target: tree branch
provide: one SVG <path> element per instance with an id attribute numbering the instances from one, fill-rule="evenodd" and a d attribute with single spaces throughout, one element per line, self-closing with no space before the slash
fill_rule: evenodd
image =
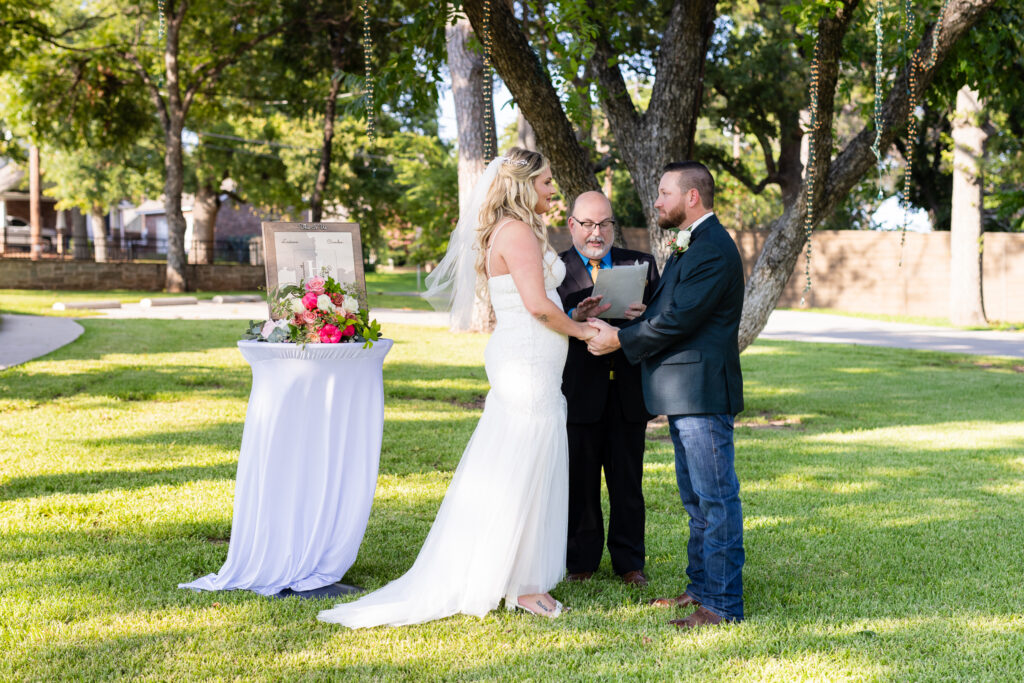
<path id="1" fill-rule="evenodd" d="M 255 46 L 283 30 L 295 21 L 290 20 L 281 23 L 255 36 L 251 39 L 238 45 L 230 53 L 219 59 L 205 64 L 197 64 L 192 70 L 195 79 L 186 90 L 183 102 L 183 109 L 187 111 L 196 94 L 208 82 L 213 83 L 219 78 L 223 70 L 235 62 L 246 52 Z"/>
<path id="2" fill-rule="evenodd" d="M 491 2 L 490 28 L 493 64 L 536 133 L 541 150 L 550 160 L 552 171 L 567 201 L 571 201 L 581 192 L 600 189 L 594 174 L 587 150 L 580 145 L 575 136 L 575 132 L 562 107 L 561 102 L 548 76 L 526 38 L 519 22 L 505 2 Z M 484 0 L 465 0 L 463 8 L 477 36 L 484 37 Z"/>
<path id="3" fill-rule="evenodd" d="M 770 184 L 779 184 L 780 178 L 772 172 L 760 181 L 755 182 L 749 172 L 739 163 L 732 159 L 721 149 L 712 145 L 698 144 L 695 149 L 695 158 L 711 160 L 717 166 L 728 173 L 742 184 L 754 194 L 760 194 Z"/>
<path id="4" fill-rule="evenodd" d="M 919 65 L 916 78 L 920 94 L 924 93 L 934 79 L 937 71 L 953 46 L 997 0 L 955 0 L 948 6 L 946 15 L 942 18 L 944 27 L 938 43 L 934 64 L 928 65 L 932 47 L 934 24 L 926 30 L 915 50 L 913 62 L 900 73 L 882 107 L 883 127 L 880 146 L 884 150 L 891 145 L 906 124 L 910 111 L 909 91 L 910 73 L 915 64 Z M 871 148 L 875 135 L 874 126 L 865 125 L 838 155 L 822 187 L 825 198 L 821 206 L 819 215 L 832 210 L 870 168 L 875 161 Z"/>

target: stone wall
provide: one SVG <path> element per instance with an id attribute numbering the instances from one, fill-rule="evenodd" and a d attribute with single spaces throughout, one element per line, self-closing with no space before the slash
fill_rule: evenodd
<path id="1" fill-rule="evenodd" d="M 949 317 L 950 285 L 950 232 L 906 233 L 902 250 L 900 232 L 852 231 L 814 231 L 812 239 L 812 289 L 805 297 L 807 306 L 857 312 L 944 318 Z M 983 292 L 986 315 L 990 321 L 1024 322 L 1024 233 L 984 233 Z M 767 236 L 763 231 L 732 232 L 744 262 L 745 275 L 749 275 Z M 801 254 L 779 301 L 779 307 L 799 307 L 804 283 L 805 255 Z M 624 237 L 628 248 L 649 251 L 649 232 L 642 228 L 625 228 Z M 561 250 L 572 244 L 567 231 L 552 233 L 552 244 Z"/>
<path id="2" fill-rule="evenodd" d="M 164 289 L 166 265 L 162 263 L 100 263 L 81 261 L 47 259 L 36 261 L 17 259 L 0 259 L 0 289 L 47 289 L 84 291 L 122 289 L 157 292 Z M 187 277 L 191 291 L 255 291 L 265 287 L 265 270 L 263 266 L 227 264 L 223 265 L 187 265 Z"/>

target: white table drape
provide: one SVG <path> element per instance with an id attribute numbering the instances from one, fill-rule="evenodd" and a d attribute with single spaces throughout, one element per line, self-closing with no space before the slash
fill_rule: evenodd
<path id="1" fill-rule="evenodd" d="M 237 345 L 252 369 L 253 382 L 245 421 L 237 471 L 232 529 L 227 559 L 219 571 L 178 587 L 200 590 L 246 589 L 269 596 L 286 589 L 305 592 L 338 582 L 354 562 L 367 524 L 377 480 L 384 411 L 382 366 L 393 340 L 379 339 L 369 350 L 356 343 L 305 345 L 243 341 Z"/>

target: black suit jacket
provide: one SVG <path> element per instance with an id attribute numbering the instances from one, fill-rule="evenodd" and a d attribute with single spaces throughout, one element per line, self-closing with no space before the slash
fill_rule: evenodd
<path id="1" fill-rule="evenodd" d="M 644 408 L 639 368 L 629 363 L 621 351 L 599 357 L 589 354 L 585 343 L 570 336 L 566 363 L 563 374 L 562 390 L 567 400 L 568 422 L 590 424 L 600 421 L 609 390 L 609 372 L 614 368 L 618 392 L 625 419 L 631 422 L 645 422 L 651 418 Z M 567 313 L 592 293 L 593 283 L 590 274 L 575 248 L 571 247 L 559 255 L 566 265 L 566 277 L 557 290 Z M 612 247 L 611 252 L 612 265 L 634 265 L 637 261 L 649 264 L 648 282 L 643 301 L 648 302 L 660 279 L 653 256 L 641 252 Z M 621 327 L 634 321 L 610 320 L 611 324 Z"/>
<path id="2" fill-rule="evenodd" d="M 643 394 L 647 409 L 654 414 L 679 415 L 706 414 L 736 414 L 743 410 L 742 381 L 738 344 L 738 330 L 742 309 L 744 290 L 742 265 L 736 245 L 715 216 L 711 216 L 693 230 L 689 247 L 682 255 L 673 255 L 667 263 L 659 284 L 647 309 L 638 323 L 620 330 L 619 339 L 626 357 L 633 363 L 641 363 Z"/>

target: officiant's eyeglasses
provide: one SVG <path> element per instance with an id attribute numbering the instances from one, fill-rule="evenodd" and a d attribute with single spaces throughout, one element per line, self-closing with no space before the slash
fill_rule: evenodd
<path id="1" fill-rule="evenodd" d="M 592 231 L 595 227 L 599 227 L 602 230 L 607 230 L 612 229 L 616 226 L 616 221 L 612 219 L 608 219 L 599 223 L 587 220 L 585 221 L 581 221 L 574 217 L 571 218 L 587 231 Z"/>

